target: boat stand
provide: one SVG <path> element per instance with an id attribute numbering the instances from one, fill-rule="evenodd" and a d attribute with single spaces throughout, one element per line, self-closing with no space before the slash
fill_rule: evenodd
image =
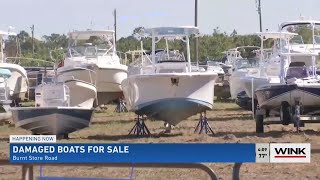
<path id="1" fill-rule="evenodd" d="M 164 123 L 165 129 L 164 133 L 171 133 L 172 127 L 173 126 L 166 122 Z"/>
<path id="2" fill-rule="evenodd" d="M 206 116 L 206 112 L 202 112 L 201 114 L 200 112 L 200 119 L 196 127 L 194 132 L 197 133 L 195 132 L 199 132 L 200 135 L 203 132 L 201 131 L 205 131 L 206 134 L 210 133 L 213 134 L 214 134 L 214 133 L 210 125 Z"/>
<path id="3" fill-rule="evenodd" d="M 116 107 L 114 111 L 115 112 L 120 113 L 124 112 L 128 112 L 128 111 L 123 100 L 123 98 L 119 98 L 119 102 L 118 102 Z"/>
<path id="4" fill-rule="evenodd" d="M 139 117 L 135 118 L 136 122 L 133 128 L 130 130 L 129 135 L 134 134 L 137 136 L 149 135 L 151 134 L 146 125 L 144 121 L 146 120 L 146 117 L 143 117 L 143 115 L 139 115 L 137 116 Z"/>

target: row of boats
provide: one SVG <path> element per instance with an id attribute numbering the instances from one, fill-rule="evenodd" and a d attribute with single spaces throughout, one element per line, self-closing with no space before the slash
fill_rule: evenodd
<path id="1" fill-rule="evenodd" d="M 235 65 L 230 77 L 230 91 L 232 99 L 235 99 L 239 105 L 254 112 L 256 119 L 256 132 L 263 132 L 263 122 L 265 118 L 273 116 L 279 116 L 282 124 L 285 125 L 292 123 L 299 128 L 299 117 L 303 115 L 313 117 L 319 115 L 320 97 L 320 81 L 317 69 L 318 60 L 320 49 L 319 33 L 320 21 L 302 19 L 295 21 L 285 22 L 279 25 L 280 29 L 276 32 L 271 32 L 257 33 L 261 40 L 261 47 L 257 47 L 252 51 L 259 52 L 251 59 L 246 59 L 241 56 L 238 50 L 244 46 L 229 52 L 231 59 Z M 274 41 L 271 49 L 264 48 L 264 44 L 270 40 Z"/>
<path id="2" fill-rule="evenodd" d="M 151 119 L 162 120 L 173 126 L 192 115 L 213 108 L 214 83 L 218 73 L 208 71 L 200 73 L 199 68 L 191 64 L 190 46 L 189 39 L 191 35 L 200 33 L 197 27 L 162 27 L 148 29 L 143 32 L 145 37 L 152 37 L 152 50 L 148 52 L 142 48 L 133 56 L 129 66 L 122 62 L 117 54 L 114 37 L 114 31 L 109 30 L 101 31 L 77 31 L 69 33 L 69 45 L 64 60 L 57 63 L 51 81 L 43 82 L 35 87 L 35 107 L 11 107 L 8 111 L 12 112 L 12 117 L 16 126 L 29 130 L 34 134 L 47 134 L 66 135 L 82 128 L 89 126 L 93 112 L 93 108 L 124 97 L 127 107 L 139 116 L 145 115 Z M 177 39 L 185 43 L 187 56 L 176 50 L 169 50 L 168 42 L 166 49 L 156 49 L 156 44 L 162 39 L 169 41 Z M 21 74 L 28 90 L 28 80 L 25 69 Z M 20 94 L 27 92 L 19 90 Z M 6 99 L 14 100 L 12 96 Z"/>
<path id="3" fill-rule="evenodd" d="M 320 22 L 301 19 L 297 21 L 281 23 L 279 31 L 272 32 L 261 32 L 256 34 L 261 40 L 261 47 L 247 46 L 226 51 L 227 62 L 203 66 L 191 63 L 190 44 L 190 37 L 199 34 L 199 29 L 195 27 L 162 27 L 146 29 L 140 31 L 141 45 L 140 50 L 126 52 L 132 59 L 125 58 L 125 63 L 117 54 L 113 31 L 109 30 L 105 31 L 76 31 L 69 33 L 69 44 L 64 60 L 56 64 L 52 81 L 44 82 L 35 88 L 35 107 L 12 107 L 6 110 L 12 112 L 12 116 L 16 126 L 29 130 L 36 134 L 47 134 L 66 135 L 75 131 L 89 126 L 93 112 L 93 108 L 117 100 L 124 98 L 127 108 L 137 114 L 138 118 L 146 116 L 150 119 L 165 121 L 168 132 L 174 126 L 193 115 L 200 114 L 201 128 L 211 129 L 206 120 L 205 112 L 213 108 L 215 87 L 221 76 L 228 74 L 231 98 L 236 99 L 239 106 L 250 107 L 257 117 L 257 132 L 260 132 L 264 117 L 269 116 L 271 111 L 277 112 L 283 124 L 289 124 L 292 120 L 297 111 L 292 110 L 298 103 L 302 114 L 315 112 L 320 104 L 319 92 L 320 83 L 316 70 L 317 57 L 320 49 L 318 35 Z M 24 93 L 23 87 L 29 87 L 25 69 L 18 65 L 3 62 L 1 66 L 4 75 L 0 90 L 6 92 L 5 101 L 1 101 L 5 108 L 7 100 L 16 101 L 13 97 L 14 92 Z M 173 50 L 169 48 L 169 42 L 175 40 L 184 45 L 184 51 Z M 153 46 L 150 51 L 144 50 L 143 43 L 144 38 L 150 38 Z M 137 134 L 145 128 L 143 122 L 137 121 Z M 162 49 L 157 48 L 157 44 L 161 41 L 165 41 L 166 47 Z M 9 80 L 15 72 L 19 72 L 20 80 L 15 79 Z M 271 42 L 275 45 L 270 49 L 265 49 L 263 45 Z M 19 91 L 11 87 L 9 83 L 21 87 Z M 17 67 L 14 71 L 8 64 Z"/>

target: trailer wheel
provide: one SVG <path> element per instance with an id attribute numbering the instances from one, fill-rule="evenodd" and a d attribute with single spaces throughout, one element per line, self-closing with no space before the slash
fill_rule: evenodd
<path id="1" fill-rule="evenodd" d="M 258 103 L 257 99 L 254 98 L 254 108 L 253 113 L 256 114 L 257 107 Z"/>
<path id="2" fill-rule="evenodd" d="M 264 126 L 263 122 L 264 120 L 264 116 L 262 115 L 256 115 L 256 133 L 264 133 Z"/>
<path id="3" fill-rule="evenodd" d="M 283 102 L 281 105 L 280 110 L 280 118 L 282 122 L 283 125 L 289 125 L 291 121 L 290 106 L 287 102 Z"/>

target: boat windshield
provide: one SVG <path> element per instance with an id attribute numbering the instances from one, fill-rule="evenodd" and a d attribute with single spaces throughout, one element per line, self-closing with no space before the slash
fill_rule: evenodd
<path id="1" fill-rule="evenodd" d="M 320 35 L 315 35 L 314 39 L 315 39 L 316 44 L 320 44 Z"/>
<path id="2" fill-rule="evenodd" d="M 170 51 L 161 51 L 156 53 L 155 55 L 155 59 L 157 63 L 166 62 L 186 62 L 184 55 L 177 50 L 174 50 Z"/>
<path id="3" fill-rule="evenodd" d="M 287 79 L 294 78 L 304 78 L 309 77 L 309 73 L 307 67 L 305 66 L 299 66 L 297 67 L 290 67 L 288 68 L 286 77 Z"/>
<path id="4" fill-rule="evenodd" d="M 211 61 L 207 61 L 207 65 L 212 66 L 219 66 L 220 68 L 220 63 L 219 62 Z"/>
<path id="5" fill-rule="evenodd" d="M 304 41 L 302 36 L 300 35 L 296 35 L 291 39 L 289 40 L 291 41 L 289 41 L 291 45 L 297 45 L 301 44 L 300 45 L 304 44 Z M 280 49 L 280 47 L 282 46 L 283 47 L 287 45 L 287 44 L 286 40 L 283 39 L 279 40 L 281 39 L 277 39 L 275 42 L 276 48 L 279 49 Z M 280 40 L 281 42 L 281 46 L 280 45 Z"/>
<path id="6" fill-rule="evenodd" d="M 90 38 L 85 40 L 73 40 L 73 42 L 71 42 L 71 46 L 69 48 L 70 56 L 77 57 L 85 56 L 87 57 L 91 57 L 104 56 L 109 54 L 113 54 L 113 44 L 111 40 L 112 39 L 107 39 L 103 37 L 95 36 L 90 36 Z"/>
<path id="7" fill-rule="evenodd" d="M 258 67 L 259 63 L 260 62 L 254 59 L 238 59 L 235 64 L 237 70 L 238 69 L 243 69 L 247 68 Z"/>
<path id="8" fill-rule="evenodd" d="M 141 53 L 137 53 L 137 54 L 132 55 L 131 59 L 132 58 L 130 65 L 129 63 L 129 66 L 140 66 L 140 65 L 144 66 L 151 65 L 152 63 L 151 59 L 150 59 L 149 55 L 148 55 L 145 53 L 143 53 L 143 56 Z"/>
<path id="9" fill-rule="evenodd" d="M 282 27 L 282 31 L 290 32 L 293 33 L 297 33 L 298 35 L 291 39 L 290 42 L 290 43 L 295 44 L 313 44 L 313 25 L 309 23 L 292 23 L 294 24 L 289 24 Z M 315 42 L 316 44 L 320 44 L 320 24 L 315 24 L 314 29 L 314 36 Z"/>

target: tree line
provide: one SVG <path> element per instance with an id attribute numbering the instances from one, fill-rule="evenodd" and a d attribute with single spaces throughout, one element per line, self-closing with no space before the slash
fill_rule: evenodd
<path id="1" fill-rule="evenodd" d="M 7 57 L 17 57 L 40 59 L 52 62 L 56 60 L 63 60 L 68 44 L 68 37 L 64 34 L 58 34 L 54 33 L 50 35 L 45 35 L 40 39 L 32 38 L 28 32 L 24 31 L 20 31 L 17 36 L 17 38 L 13 37 L 9 37 L 5 44 L 5 52 Z M 230 35 L 220 30 L 217 26 L 211 34 L 199 36 L 198 40 L 199 42 L 199 60 L 202 61 L 207 59 L 214 60 L 219 60 L 225 56 L 222 52 L 228 49 L 246 45 L 255 46 L 260 46 L 260 38 L 255 35 L 238 35 L 235 29 Z M 133 30 L 131 35 L 127 37 L 121 37 L 116 43 L 117 51 L 123 52 L 140 49 L 140 41 L 134 35 L 143 27 L 138 27 Z M 174 43 L 170 43 L 169 48 L 185 52 L 186 50 L 183 41 L 175 41 Z M 191 59 L 195 62 L 195 38 L 191 38 L 190 44 L 191 54 Z M 143 48 L 146 50 L 151 50 L 151 39 L 143 39 Z M 39 64 L 39 62 L 31 60 L 20 62 L 21 65 L 28 66 Z M 157 48 L 161 49 L 166 47 L 166 42 L 162 40 L 157 44 Z"/>

